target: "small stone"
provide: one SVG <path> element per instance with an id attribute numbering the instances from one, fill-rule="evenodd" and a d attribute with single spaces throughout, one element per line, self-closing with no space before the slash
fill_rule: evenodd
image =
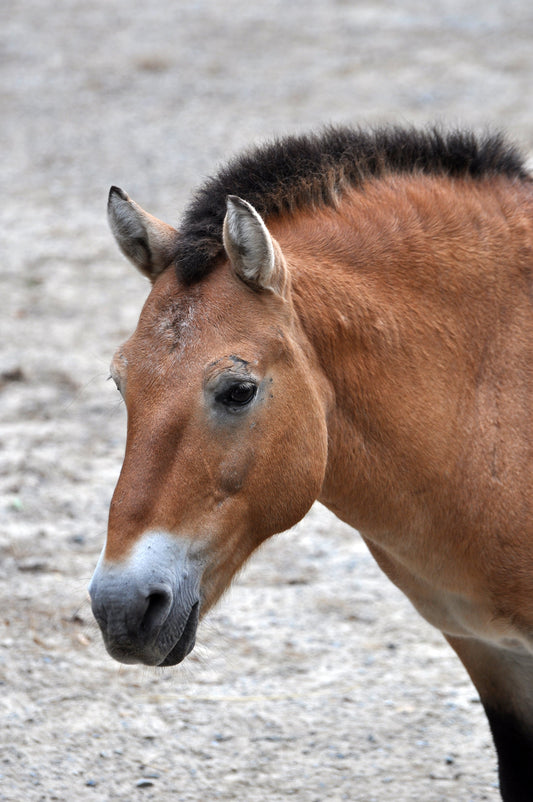
<path id="1" fill-rule="evenodd" d="M 22 369 L 18 366 L 14 366 L 3 370 L 0 374 L 0 382 L 23 382 L 26 378 Z"/>
<path id="2" fill-rule="evenodd" d="M 48 565 L 43 561 L 36 559 L 32 558 L 28 558 L 17 562 L 17 568 L 19 572 L 34 573 L 40 573 L 48 571 Z"/>
<path id="3" fill-rule="evenodd" d="M 141 788 L 146 787 L 150 787 L 154 785 L 153 781 L 150 779 L 145 777 L 141 779 L 136 783 L 136 787 Z"/>

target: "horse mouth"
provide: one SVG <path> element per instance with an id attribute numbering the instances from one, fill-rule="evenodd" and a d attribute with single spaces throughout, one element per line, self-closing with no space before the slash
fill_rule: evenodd
<path id="1" fill-rule="evenodd" d="M 176 665 L 184 660 L 194 647 L 199 617 L 200 602 L 196 601 L 192 606 L 179 636 L 175 642 L 172 636 L 172 627 L 163 627 L 153 643 L 139 642 L 138 633 L 122 633 L 118 637 L 116 633 L 110 635 L 108 631 L 104 631 L 104 643 L 109 654 L 117 661 L 126 664 L 143 664 L 149 666 L 168 667 Z"/>
<path id="2" fill-rule="evenodd" d="M 199 602 L 197 601 L 192 607 L 181 635 L 176 643 L 167 655 L 158 665 L 161 667 L 167 667 L 176 665 L 183 661 L 186 656 L 193 650 L 196 639 L 196 634 L 199 618 Z"/>

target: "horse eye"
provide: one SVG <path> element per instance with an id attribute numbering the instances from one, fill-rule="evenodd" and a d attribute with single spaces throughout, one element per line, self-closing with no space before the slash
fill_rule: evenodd
<path id="1" fill-rule="evenodd" d="M 115 377 L 111 374 L 110 374 L 107 379 L 107 381 L 112 381 L 114 384 L 117 390 L 122 394 L 122 392 L 119 383 Z"/>
<path id="2" fill-rule="evenodd" d="M 219 398 L 219 399 L 225 406 L 242 408 L 251 403 L 256 394 L 257 388 L 253 382 L 246 381 L 236 383 L 227 388 Z"/>

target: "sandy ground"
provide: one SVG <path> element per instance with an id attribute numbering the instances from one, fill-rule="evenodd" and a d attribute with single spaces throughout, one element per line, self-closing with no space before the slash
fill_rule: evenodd
<path id="1" fill-rule="evenodd" d="M 174 222 L 190 190 L 223 159 L 250 142 L 331 122 L 446 122 L 506 128 L 527 149 L 532 149 L 533 7 L 530 0 L 354 2 L 347 0 L 270 0 L 258 5 L 243 0 L 142 3 L 137 0 L 23 0 L 0 3 L 0 219 L 0 801 L 33 802 L 39 800 L 240 800 L 249 802 L 349 800 L 382 801 L 497 800 L 495 757 L 478 698 L 455 656 L 378 571 L 357 535 L 317 506 L 295 530 L 269 541 L 199 631 L 198 648 L 182 667 L 167 671 L 118 666 L 105 653 L 87 603 L 86 587 L 105 535 L 107 509 L 124 447 L 125 412 L 106 377 L 111 352 L 133 327 L 148 286 L 118 255 L 105 224 L 105 203 L 109 184 L 119 184 L 156 215 Z"/>

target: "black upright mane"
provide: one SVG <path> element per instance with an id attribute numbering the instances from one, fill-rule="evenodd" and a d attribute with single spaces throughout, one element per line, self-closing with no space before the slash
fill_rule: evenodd
<path id="1" fill-rule="evenodd" d="M 311 206 L 334 204 L 345 188 L 361 186 L 366 180 L 390 173 L 422 173 L 454 177 L 469 176 L 475 179 L 501 174 L 511 179 L 525 179 L 528 175 L 522 155 L 499 134 L 476 137 L 473 133 L 461 131 L 444 132 L 434 128 L 423 131 L 392 127 L 368 131 L 348 128 L 330 128 L 319 134 L 288 137 L 249 151 L 231 161 L 200 187 L 184 214 L 180 227 L 180 241 L 175 261 L 179 276 L 185 283 L 194 283 L 206 275 L 223 252 L 222 229 L 228 195 L 238 195 L 253 205 L 264 219 Z"/>

